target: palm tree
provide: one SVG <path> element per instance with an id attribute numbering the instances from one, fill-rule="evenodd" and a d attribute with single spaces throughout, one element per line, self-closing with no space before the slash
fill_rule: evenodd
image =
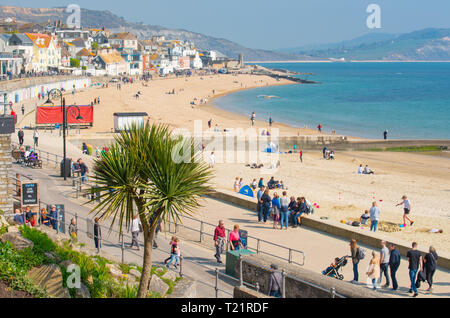
<path id="1" fill-rule="evenodd" d="M 158 221 L 176 220 L 181 222 L 180 217 L 184 214 L 191 215 L 200 206 L 199 201 L 200 197 L 208 193 L 210 188 L 209 183 L 212 177 L 212 171 L 205 163 L 199 160 L 200 152 L 195 152 L 191 149 L 197 149 L 192 138 L 173 137 L 166 125 L 146 125 L 132 126 L 129 131 L 123 131 L 115 137 L 115 141 L 108 152 L 95 162 L 93 179 L 97 186 L 93 191 L 98 194 L 100 201 L 92 211 L 102 219 L 111 219 L 111 229 L 117 221 L 121 234 L 124 227 L 129 228 L 134 213 L 138 213 L 143 228 L 144 240 L 144 247 L 143 268 L 138 293 L 139 298 L 146 297 L 150 278 L 152 259 L 152 245 Z M 188 160 L 178 161 L 179 154 Z M 184 154 L 181 149 L 190 149 Z"/>

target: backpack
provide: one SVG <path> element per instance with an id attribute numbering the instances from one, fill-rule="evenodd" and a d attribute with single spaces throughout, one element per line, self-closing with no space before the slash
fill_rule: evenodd
<path id="1" fill-rule="evenodd" d="M 365 250 L 359 247 L 358 248 L 356 253 L 356 257 L 358 260 L 362 260 L 364 259 L 366 254 Z"/>

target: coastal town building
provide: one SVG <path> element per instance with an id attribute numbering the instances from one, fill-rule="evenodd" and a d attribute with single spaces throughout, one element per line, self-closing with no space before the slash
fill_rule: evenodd
<path id="1" fill-rule="evenodd" d="M 95 67 L 106 71 L 106 74 L 112 76 L 124 75 L 127 74 L 128 68 L 128 64 L 117 50 L 113 49 L 103 49 L 99 50 L 97 55 L 92 62 Z"/>
<path id="2" fill-rule="evenodd" d="M 61 60 L 61 49 L 58 44 L 56 37 L 50 35 L 38 33 L 26 33 L 26 35 L 33 43 L 33 50 L 32 67 L 33 71 L 38 72 L 44 72 L 57 69 L 60 64 Z"/>
<path id="3" fill-rule="evenodd" d="M 112 33 L 103 27 L 97 28 L 71 28 L 64 24 L 61 20 L 38 23 L 18 23 L 12 18 L 1 21 L 0 30 L 9 33 L 0 33 L 0 53 L 2 57 L 1 72 L 11 76 L 52 71 L 58 71 L 75 75 L 93 75 L 97 76 L 108 75 L 114 76 L 121 75 L 139 76 L 146 75 L 152 75 L 166 76 L 173 73 L 180 75 L 191 75 L 193 70 L 207 69 L 224 72 L 228 69 L 234 70 L 243 67 L 243 58 L 238 60 L 231 59 L 217 51 L 200 51 L 195 44 L 189 41 L 167 38 L 162 35 L 157 35 L 150 38 L 138 38 L 135 34 L 128 32 Z"/>

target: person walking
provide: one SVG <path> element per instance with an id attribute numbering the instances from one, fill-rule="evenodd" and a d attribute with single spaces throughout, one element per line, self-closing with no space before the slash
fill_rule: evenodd
<path id="1" fill-rule="evenodd" d="M 417 297 L 418 295 L 418 291 L 416 285 L 416 277 L 418 272 L 421 271 L 423 266 L 422 257 L 421 253 L 417 249 L 417 243 L 413 241 L 412 245 L 412 249 L 407 252 L 407 256 L 409 264 L 409 275 L 411 283 L 411 287 L 409 291 L 410 293 L 414 293 L 412 297 Z"/>
<path id="2" fill-rule="evenodd" d="M 410 201 L 405 194 L 402 197 L 402 202 L 401 202 L 395 206 L 399 206 L 403 204 L 404 208 L 403 223 L 405 227 L 406 225 L 406 221 L 407 219 L 410 223 L 410 227 L 411 226 L 415 223 L 409 217 L 411 210 L 411 205 Z"/>
<path id="3" fill-rule="evenodd" d="M 395 292 L 398 288 L 398 283 L 396 277 L 396 273 L 400 265 L 401 259 L 401 255 L 394 244 L 390 244 L 389 251 L 390 249 L 389 260 L 389 265 L 393 288 L 391 289 Z"/>
<path id="4" fill-rule="evenodd" d="M 350 249 L 353 266 L 353 271 L 354 277 L 351 283 L 355 284 L 359 281 L 358 265 L 360 261 L 360 260 L 358 256 L 358 250 L 359 248 L 357 244 L 356 240 L 352 239 L 350 242 Z"/>
<path id="5" fill-rule="evenodd" d="M 169 268 L 173 261 L 175 261 L 174 267 L 176 270 L 178 265 L 179 259 L 179 255 L 181 255 L 180 250 L 179 243 L 179 239 L 177 238 L 175 238 L 171 246 L 170 257 L 170 259 L 166 265 L 165 264 L 166 268 Z"/>
<path id="6" fill-rule="evenodd" d="M 76 219 L 74 218 L 72 218 L 71 223 L 70 223 L 68 231 L 72 241 L 76 241 L 77 239 L 77 228 Z"/>
<path id="7" fill-rule="evenodd" d="M 272 201 L 272 211 L 273 223 L 273 227 L 274 229 L 278 229 L 278 223 L 280 216 L 280 210 L 281 208 L 280 203 L 280 199 L 277 193 L 275 191 Z"/>
<path id="8" fill-rule="evenodd" d="M 141 231 L 142 233 L 142 224 L 137 214 L 134 214 L 131 223 L 132 242 L 131 243 L 130 248 L 133 248 L 133 246 L 136 246 L 138 251 L 140 250 L 140 248 L 138 240 L 138 236 Z"/>
<path id="9" fill-rule="evenodd" d="M 269 121 L 269 125 L 271 128 L 273 124 L 273 120 L 270 116 Z"/>
<path id="10" fill-rule="evenodd" d="M 97 216 L 94 220 L 94 238 L 95 248 L 99 251 L 101 248 L 102 242 L 101 227 L 99 223 L 99 219 Z"/>
<path id="11" fill-rule="evenodd" d="M 214 237 L 216 252 L 216 254 L 214 255 L 217 260 L 217 262 L 221 264 L 222 263 L 221 258 L 221 254 L 223 254 L 225 245 L 226 237 L 226 231 L 224 225 L 224 221 L 220 220 L 218 225 L 215 230 Z"/>
<path id="12" fill-rule="evenodd" d="M 282 286 L 283 280 L 282 276 L 280 272 L 278 272 L 278 266 L 274 264 L 273 264 L 269 267 L 271 267 L 271 273 L 269 278 L 268 289 L 269 293 L 267 294 L 272 297 L 281 298 Z"/>
<path id="13" fill-rule="evenodd" d="M 281 218 L 280 225 L 282 230 L 284 226 L 286 231 L 287 230 L 289 225 L 289 213 L 290 215 L 289 208 L 289 203 L 290 201 L 288 197 L 287 196 L 287 192 L 285 191 L 283 191 L 282 196 L 280 199 L 280 212 Z"/>
<path id="14" fill-rule="evenodd" d="M 382 241 L 381 243 L 380 258 L 380 276 L 378 282 L 380 286 L 382 282 L 382 276 L 384 275 L 386 279 L 386 283 L 383 287 L 389 287 L 390 285 L 390 279 L 388 271 L 389 265 L 390 255 L 389 250 L 386 245 L 386 241 Z"/>
<path id="15" fill-rule="evenodd" d="M 25 108 L 23 104 L 22 103 L 21 110 L 23 116 L 25 113 Z"/>
<path id="16" fill-rule="evenodd" d="M 262 197 L 264 193 L 265 189 L 265 187 L 264 186 L 260 186 L 260 188 L 258 192 L 257 193 L 257 208 L 258 218 L 258 222 L 261 222 L 263 218 L 263 210 Z"/>
<path id="17" fill-rule="evenodd" d="M 377 282 L 380 276 L 380 260 L 377 255 L 375 251 L 372 251 L 372 259 L 371 259 L 369 264 L 369 268 L 366 274 L 367 274 L 372 283 L 373 287 L 374 290 L 377 291 Z"/>
<path id="18" fill-rule="evenodd" d="M 387 140 L 388 130 L 385 130 L 383 134 L 384 138 L 384 140 Z"/>
<path id="19" fill-rule="evenodd" d="M 271 204 L 272 199 L 271 198 L 269 194 L 269 190 L 270 189 L 266 188 L 261 198 L 262 208 L 263 211 L 262 212 L 263 224 L 266 224 L 270 212 Z"/>
<path id="20" fill-rule="evenodd" d="M 426 254 L 424 258 L 424 265 L 427 283 L 428 283 L 429 287 L 427 290 L 428 292 L 432 293 L 433 287 L 432 289 L 433 281 L 433 277 L 437 267 L 437 264 L 438 256 L 434 247 L 430 245 L 429 249 L 429 253 Z"/>
<path id="21" fill-rule="evenodd" d="M 299 157 L 302 164 L 303 162 L 303 152 L 302 148 L 300 148 L 299 155 Z"/>
<path id="22" fill-rule="evenodd" d="M 211 152 L 209 159 L 209 164 L 210 168 L 214 168 L 215 160 L 215 156 L 214 152 Z"/>
<path id="23" fill-rule="evenodd" d="M 378 206 L 377 207 L 377 202 L 373 202 L 369 212 L 370 212 L 371 225 L 370 230 L 376 232 L 377 230 L 379 220 L 379 216 L 381 212 Z"/>
<path id="24" fill-rule="evenodd" d="M 19 145 L 22 146 L 24 142 L 24 133 L 22 129 L 19 129 L 18 135 Z"/>
<path id="25" fill-rule="evenodd" d="M 256 117 L 256 115 L 254 111 L 251 115 L 251 120 L 252 126 L 254 126 Z"/>
<path id="26" fill-rule="evenodd" d="M 39 134 L 37 130 L 37 128 L 34 132 L 33 139 L 34 137 L 34 147 L 38 147 L 38 144 Z"/>
<path id="27" fill-rule="evenodd" d="M 88 167 L 87 166 L 82 160 L 81 158 L 77 160 L 79 166 L 81 178 L 81 182 L 83 183 L 87 181 L 87 175 L 89 171 Z"/>

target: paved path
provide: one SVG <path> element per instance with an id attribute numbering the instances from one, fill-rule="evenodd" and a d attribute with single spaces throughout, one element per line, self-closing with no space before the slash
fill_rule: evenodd
<path id="1" fill-rule="evenodd" d="M 64 204 L 66 213 L 66 223 L 68 224 L 76 211 L 79 218 L 78 224 L 79 242 L 85 243 L 90 246 L 94 247 L 94 243 L 92 238 L 88 237 L 87 232 L 92 232 L 92 224 L 87 222 L 84 218 L 92 220 L 95 215 L 89 214 L 90 208 L 86 206 L 81 206 L 69 200 L 67 194 L 71 191 L 71 187 L 60 178 L 55 178 L 55 170 L 23 168 L 17 165 L 13 165 L 14 174 L 17 172 L 39 181 L 40 187 L 40 199 L 47 204 Z M 186 243 L 182 241 L 182 253 L 184 258 L 183 265 L 183 274 L 197 280 L 197 297 L 208 298 L 215 297 L 214 288 L 210 286 L 215 286 L 215 269 L 219 268 L 220 272 L 224 274 L 224 265 L 217 264 L 214 259 L 213 254 L 210 250 L 201 247 L 197 245 Z M 114 255 L 116 259 L 120 261 L 122 256 L 121 251 L 120 238 L 118 234 L 118 226 L 113 227 L 113 232 L 109 232 L 109 221 L 103 221 L 102 231 L 103 241 L 103 245 L 102 250 L 106 251 L 109 255 Z M 154 249 L 153 256 L 153 264 L 159 266 L 163 266 L 163 260 L 168 257 L 170 234 L 160 233 L 157 239 L 159 249 Z M 125 233 L 125 250 L 124 259 L 126 263 L 134 263 L 138 265 L 142 265 L 142 259 L 143 247 L 140 252 L 128 248 L 131 238 L 130 233 Z M 219 297 L 232 297 L 234 282 L 224 276 L 219 283 L 219 288 L 226 292 L 219 292 Z M 142 236 L 139 243 L 143 244 Z M 25 180 L 24 176 L 21 180 Z"/>

